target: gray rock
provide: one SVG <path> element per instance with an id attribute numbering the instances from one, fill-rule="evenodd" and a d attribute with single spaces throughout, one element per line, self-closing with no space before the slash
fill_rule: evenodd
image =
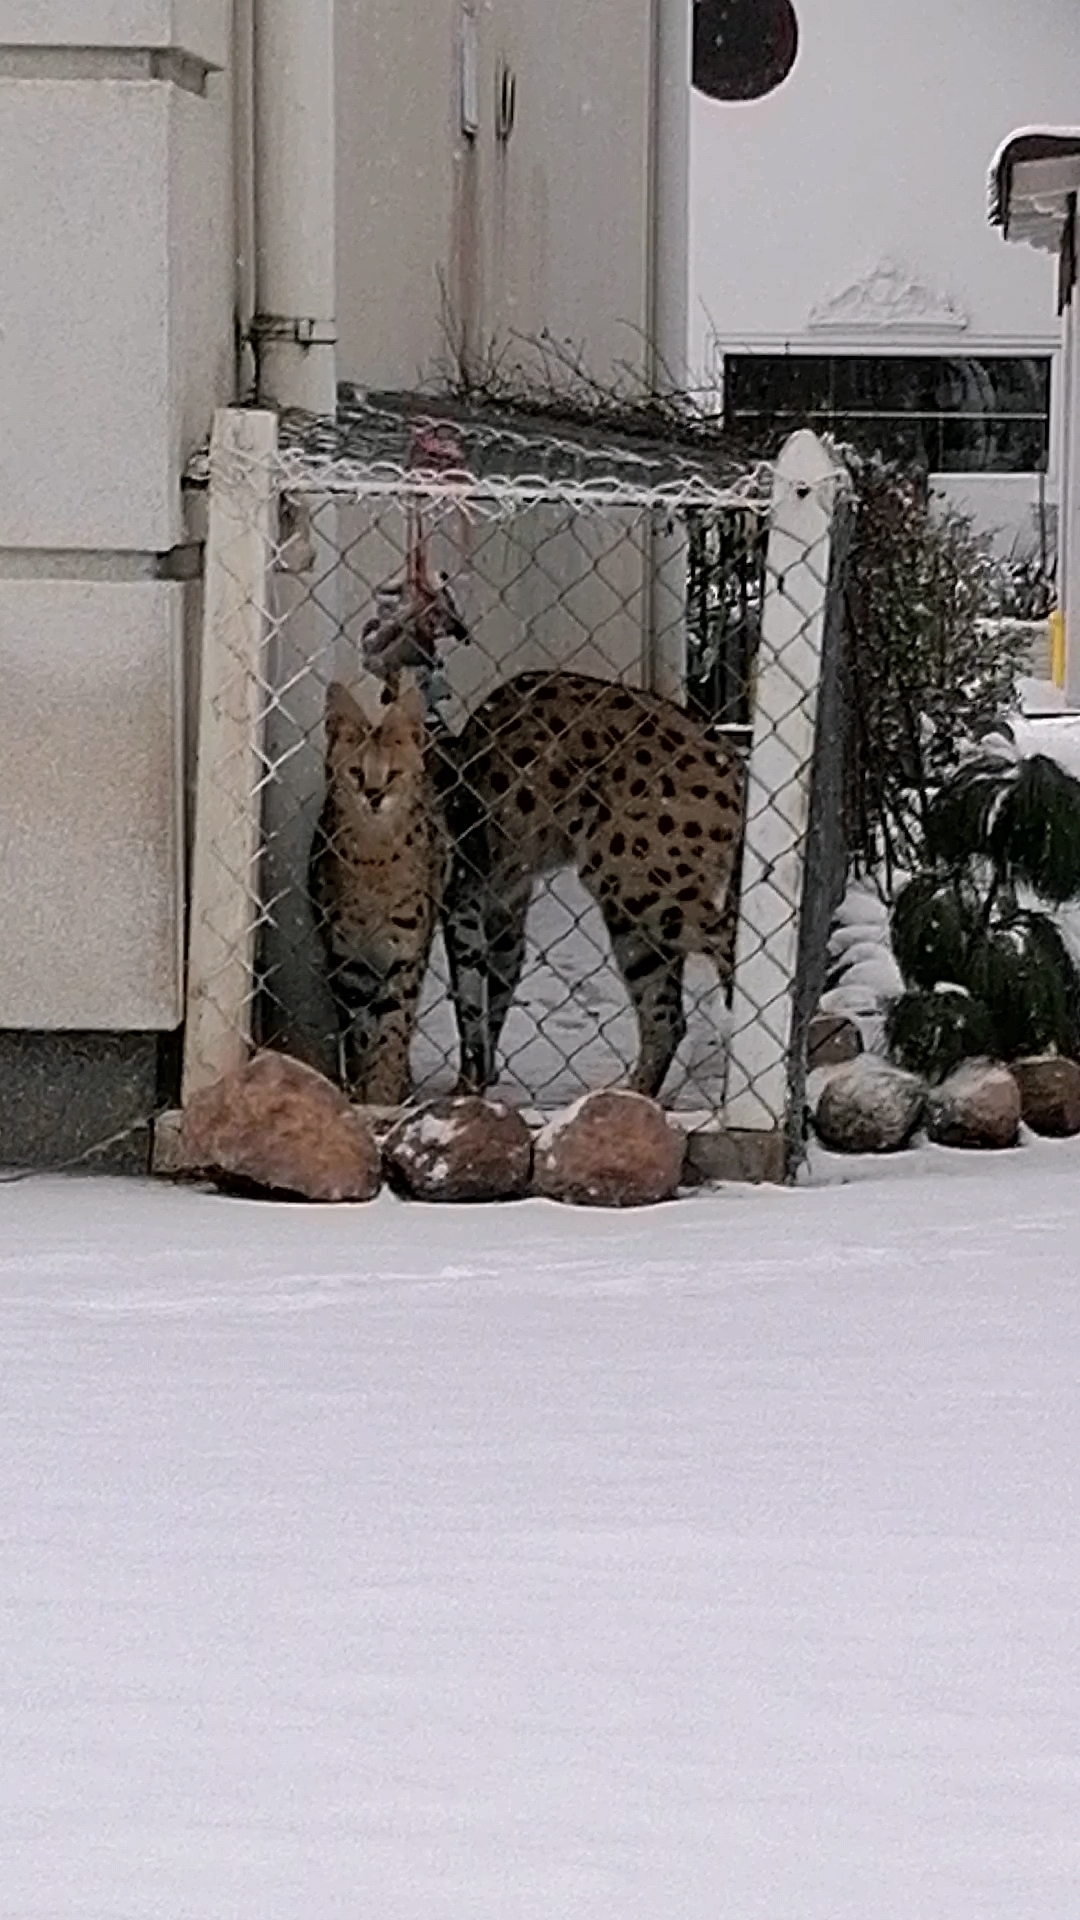
<path id="1" fill-rule="evenodd" d="M 810 1021 L 808 1037 L 808 1071 L 845 1064 L 857 1059 L 864 1052 L 864 1044 L 859 1028 L 850 1017 L 841 1014 L 819 1013 Z"/>
<path id="2" fill-rule="evenodd" d="M 814 1119 L 816 1130 L 825 1147 L 844 1153 L 894 1152 L 907 1144 L 921 1122 L 925 1105 L 925 1090 L 918 1079 L 878 1057 L 867 1054 L 831 1073 L 820 1095 Z"/>
<path id="3" fill-rule="evenodd" d="M 1016 1080 L 1005 1066 L 986 1060 L 967 1060 L 927 1097 L 927 1130 L 930 1138 L 940 1145 L 970 1149 L 1003 1149 L 1015 1146 L 1020 1128 L 1021 1102 Z"/>
<path id="4" fill-rule="evenodd" d="M 1019 1090 L 1023 1122 L 1035 1133 L 1045 1137 L 1065 1138 L 1080 1134 L 1080 1065 L 1069 1059 L 1056 1056 L 1039 1056 L 1013 1062 L 1011 1070 Z"/>

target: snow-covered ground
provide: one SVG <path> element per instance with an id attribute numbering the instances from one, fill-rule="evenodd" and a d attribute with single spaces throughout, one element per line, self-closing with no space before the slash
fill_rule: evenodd
<path id="1" fill-rule="evenodd" d="M 152 1186 L 50 1181 L 0 1187 L 3 1392 L 0 1408 L 0 1909 L 4 1920 L 1064 1920 L 1080 1910 L 1080 1148 L 1046 1146 L 988 1160 L 925 1153 L 854 1184 L 788 1192 L 733 1189 L 642 1214 L 612 1217 L 536 1203 L 500 1209 L 262 1207 Z"/>

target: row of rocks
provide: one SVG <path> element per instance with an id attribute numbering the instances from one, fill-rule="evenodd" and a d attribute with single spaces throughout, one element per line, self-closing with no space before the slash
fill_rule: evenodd
<path id="1" fill-rule="evenodd" d="M 620 1207 L 654 1204 L 672 1197 L 682 1181 L 686 1139 L 653 1100 L 620 1090 L 589 1094 L 534 1136 L 521 1115 L 498 1101 L 458 1096 L 434 1101 L 393 1124 L 380 1140 L 372 1123 L 324 1076 L 289 1056 L 267 1051 L 193 1098 L 183 1116 L 179 1151 L 183 1168 L 235 1193 L 272 1195 L 324 1202 L 365 1202 L 375 1197 L 384 1181 L 409 1198 L 460 1202 L 506 1200 L 534 1194 L 573 1204 Z"/>
<path id="2" fill-rule="evenodd" d="M 830 1150 L 848 1153 L 892 1152 L 905 1147 L 922 1128 L 935 1144 L 968 1149 L 1001 1149 L 1016 1146 L 1022 1123 L 1039 1136 L 1061 1138 L 1080 1135 L 1080 1064 L 1053 1055 L 1019 1061 L 1007 1066 L 987 1060 L 966 1061 L 939 1086 L 930 1088 L 914 1076 L 876 1056 L 864 1055 L 829 1072 L 817 1102 L 813 1123 L 820 1139 Z"/>

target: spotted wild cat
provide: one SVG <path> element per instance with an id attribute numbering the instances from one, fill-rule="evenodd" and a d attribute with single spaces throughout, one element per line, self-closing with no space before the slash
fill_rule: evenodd
<path id="1" fill-rule="evenodd" d="M 497 1046 L 522 972 L 529 901 L 537 876 L 571 865 L 603 913 L 617 963 L 637 1015 L 641 1048 L 630 1086 L 653 1096 L 659 1092 L 685 1030 L 682 980 L 686 955 L 700 953 L 712 958 L 726 987 L 732 974 L 734 907 L 731 884 L 742 829 L 742 767 L 732 750 L 710 742 L 689 715 L 658 696 L 572 672 L 531 672 L 506 682 L 480 707 L 439 757 L 453 858 L 442 916 L 461 1042 L 461 1085 L 481 1091 L 495 1079 Z"/>
<path id="2" fill-rule="evenodd" d="M 326 789 L 310 860 L 310 896 L 327 957 L 327 978 L 336 1005 L 342 1046 L 344 1084 L 355 1098 L 377 1105 L 398 1105 L 409 1092 L 409 1048 L 441 897 L 446 867 L 445 840 L 429 772 L 423 694 L 403 675 L 387 684 L 369 676 L 352 690 L 337 682 L 329 686 L 326 705 Z"/>

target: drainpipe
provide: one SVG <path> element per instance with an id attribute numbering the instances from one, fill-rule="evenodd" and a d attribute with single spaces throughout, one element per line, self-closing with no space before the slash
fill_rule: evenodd
<path id="1" fill-rule="evenodd" d="M 334 0 L 254 0 L 254 136 L 257 308 L 252 327 L 258 367 L 258 393 L 262 403 L 332 415 L 336 406 L 336 314 L 335 193 L 336 186 Z"/>
<path id="2" fill-rule="evenodd" d="M 254 0 L 235 0 L 233 22 L 233 102 L 236 262 L 236 395 L 242 402 L 251 398 L 256 382 L 253 327 L 257 308 L 256 281 L 254 109 Z"/>
<path id="3" fill-rule="evenodd" d="M 691 12 L 686 0 L 653 0 L 652 23 L 653 58 L 649 174 L 648 296 L 649 376 L 655 390 L 678 389 L 686 384 L 688 367 L 689 169 L 691 81 Z"/>

